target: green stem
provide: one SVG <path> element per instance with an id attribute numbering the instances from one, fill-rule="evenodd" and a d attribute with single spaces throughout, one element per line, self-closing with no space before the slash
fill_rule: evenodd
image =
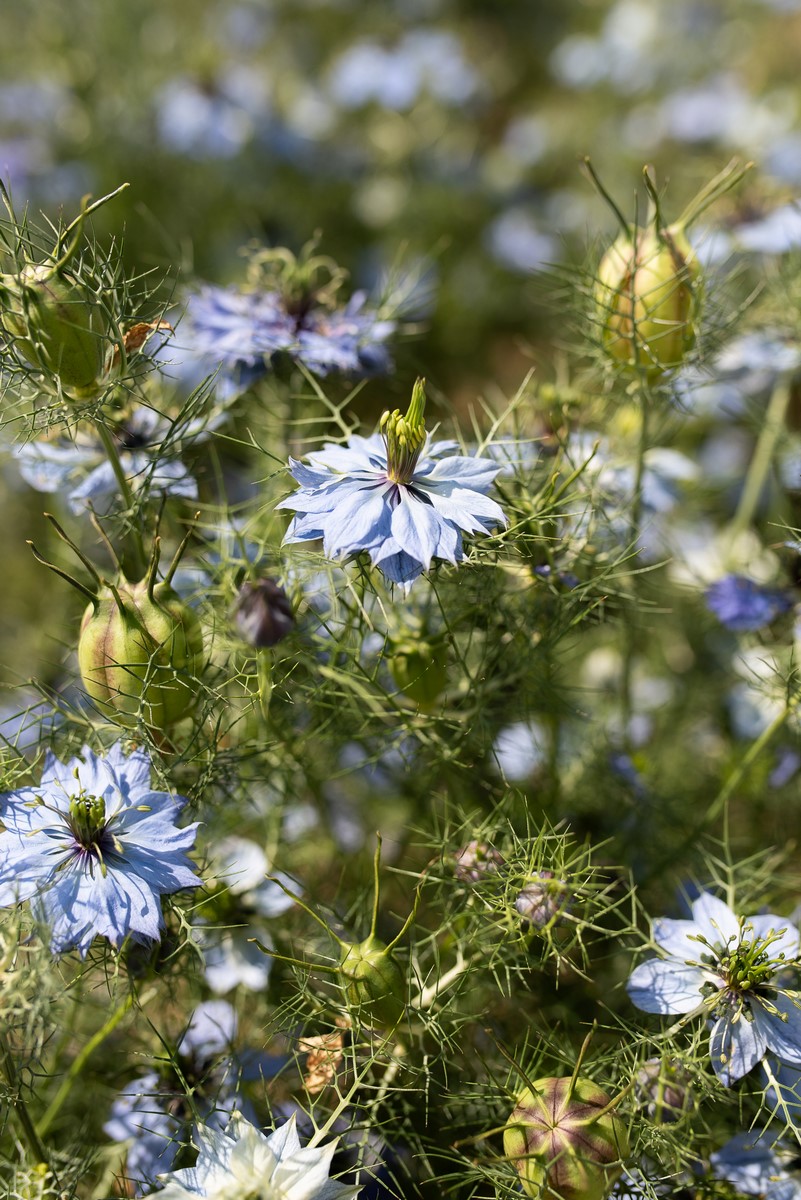
<path id="1" fill-rule="evenodd" d="M 18 1091 L 11 1102 L 24 1135 L 37 1163 L 49 1164 L 48 1156 L 44 1146 L 21 1095 Z M 2 1063 L 2 1068 L 10 1089 L 15 1092 L 16 1073 L 12 1055 L 5 1038 L 0 1034 L 0 1059 Z"/>
<path id="2" fill-rule="evenodd" d="M 647 382 L 642 381 L 638 391 L 638 399 L 640 411 L 640 426 L 635 469 L 635 476 L 629 528 L 629 543 L 636 562 L 642 527 L 643 501 L 643 489 L 645 470 L 645 458 L 648 447 L 649 431 L 648 421 L 650 397 Z M 621 699 L 624 739 L 628 743 L 628 728 L 632 714 L 632 676 L 637 644 L 638 611 L 637 607 L 638 579 L 635 569 L 630 574 L 630 592 L 629 601 L 631 608 L 625 627 L 625 648 L 621 682 Z"/>
<path id="3" fill-rule="evenodd" d="M 749 527 L 757 509 L 771 465 L 777 444 L 785 425 L 785 419 L 792 392 L 792 375 L 784 374 L 777 380 L 768 404 L 763 424 L 748 471 L 745 483 L 735 515 L 729 527 L 729 549 L 733 547 L 737 537 Z"/>
<path id="4" fill-rule="evenodd" d="M 148 557 L 145 552 L 142 530 L 134 524 L 135 502 L 133 492 L 122 465 L 117 447 L 110 431 L 102 420 L 96 420 L 94 424 L 120 490 L 125 507 L 130 515 L 129 532 L 133 548 L 126 573 L 127 577 L 136 580 L 140 579 L 145 572 Z"/>
<path id="5" fill-rule="evenodd" d="M 76 1080 L 83 1070 L 89 1058 L 95 1051 L 116 1028 L 135 1003 L 136 997 L 132 991 L 102 1027 L 85 1045 L 71 1064 L 59 1088 L 37 1126 L 35 1133 L 39 1136 L 45 1136 L 69 1095 Z M 146 1003 L 156 992 L 152 992 L 143 997 L 142 1004 Z"/>
<path id="6" fill-rule="evenodd" d="M 726 780 L 709 806 L 705 815 L 690 831 L 687 836 L 676 849 L 671 851 L 670 860 L 664 859 L 656 864 L 643 884 L 656 877 L 663 871 L 670 861 L 680 860 L 682 855 L 696 845 L 708 827 L 724 810 L 728 813 L 728 802 L 735 790 L 758 757 L 783 727 L 790 714 L 798 705 L 799 698 L 797 697 L 789 702 L 752 744 L 739 763 Z"/>

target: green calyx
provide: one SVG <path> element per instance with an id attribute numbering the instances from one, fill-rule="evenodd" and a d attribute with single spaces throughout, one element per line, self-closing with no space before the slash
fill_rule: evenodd
<path id="1" fill-rule="evenodd" d="M 334 308 L 338 295 L 348 273 L 328 256 L 315 253 L 319 239 L 319 234 L 305 244 L 297 256 L 285 247 L 258 249 L 252 253 L 249 270 L 249 280 L 258 289 L 268 289 L 280 292 L 286 311 L 300 319 L 313 308 Z"/>
<path id="2" fill-rule="evenodd" d="M 387 478 L 393 483 L 406 484 L 412 479 L 426 435 L 424 412 L 426 399 L 424 379 L 418 378 L 414 386 L 410 405 L 405 415 L 400 414 L 400 410 L 386 411 L 381 418 L 379 427 L 385 442 L 387 453 Z"/>

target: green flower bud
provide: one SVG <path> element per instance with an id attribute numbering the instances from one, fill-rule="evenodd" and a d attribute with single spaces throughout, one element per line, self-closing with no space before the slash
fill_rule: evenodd
<path id="1" fill-rule="evenodd" d="M 605 1200 L 622 1172 L 622 1161 L 630 1152 L 625 1122 L 610 1106 L 614 1103 L 591 1079 L 580 1077 L 541 1078 L 517 1097 L 517 1103 L 506 1124 L 504 1135 L 504 1150 L 519 1172 L 522 1187 L 526 1194 L 536 1200 Z"/>
<path id="2" fill-rule="evenodd" d="M 410 639 L 393 643 L 391 654 L 388 660 L 389 670 L 398 688 L 424 712 L 431 712 L 447 683 L 447 645 L 442 641 L 414 640 Z"/>
<path id="3" fill-rule="evenodd" d="M 385 1025 L 394 1028 L 402 1018 L 405 1008 L 406 981 L 403 974 L 390 949 L 372 933 L 368 938 L 357 944 L 343 943 L 339 971 L 345 987 L 348 1000 L 365 1023 Z"/>
<path id="4" fill-rule="evenodd" d="M 13 346 L 19 356 L 32 367 L 47 374 L 57 376 L 65 395 L 78 400 L 93 398 L 100 393 L 109 342 L 109 325 L 101 303 L 90 291 L 65 271 L 56 271 L 49 266 L 29 264 L 17 275 L 0 275 L 0 324 L 13 340 Z"/>
<path id="5" fill-rule="evenodd" d="M 147 579 L 133 584 L 123 581 L 102 589 L 96 601 L 87 608 L 82 622 L 78 648 L 78 660 L 84 687 L 91 698 L 121 724 L 132 725 L 139 716 L 154 729 L 165 729 L 189 714 L 197 700 L 196 678 L 203 666 L 203 647 L 201 626 L 197 616 L 166 582 L 152 586 Z"/>
<path id="6" fill-rule="evenodd" d="M 598 271 L 595 295 L 604 348 L 609 356 L 624 366 L 657 375 L 678 367 L 694 344 L 696 318 L 698 309 L 700 268 L 695 253 L 682 229 L 675 225 L 669 228 L 634 229 L 631 235 L 621 234 L 602 258 Z"/>

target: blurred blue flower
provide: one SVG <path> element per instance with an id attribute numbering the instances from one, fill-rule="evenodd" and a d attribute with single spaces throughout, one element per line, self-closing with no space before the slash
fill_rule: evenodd
<path id="1" fill-rule="evenodd" d="M 760 1136 L 752 1132 L 737 1134 L 723 1147 L 709 1157 L 714 1174 L 719 1178 L 728 1181 L 742 1194 L 759 1196 L 767 1200 L 801 1200 L 801 1178 L 797 1170 L 798 1149 L 781 1142 L 773 1135 L 764 1134 Z"/>
<path id="2" fill-rule="evenodd" d="M 185 799 L 150 789 L 150 758 L 140 749 L 126 758 L 119 742 L 101 759 L 85 746 L 82 758 L 63 763 L 47 752 L 40 784 L 1 795 L 4 831 L 0 834 L 0 907 L 31 899 L 34 915 L 50 926 L 52 951 L 58 954 L 76 947 L 84 957 L 96 935 L 104 936 L 117 948 L 127 936 L 135 942 L 158 940 L 163 925 L 160 896 L 202 883 L 193 872 L 187 853 L 195 842 L 196 824 L 180 829 L 173 823 Z"/>
<path id="3" fill-rule="evenodd" d="M 196 925 L 196 935 L 203 952 L 206 980 L 215 993 L 222 995 L 239 985 L 253 991 L 264 990 L 269 980 L 273 959 L 255 944 L 254 937 L 270 949 L 272 943 L 265 922 L 251 918 L 273 918 L 287 911 L 295 903 L 274 880 L 267 878 L 270 868 L 263 850 L 250 839 L 229 836 L 216 845 L 212 852 L 210 868 L 213 876 L 205 879 L 206 888 L 215 892 L 209 905 L 203 905 L 203 923 Z M 278 877 L 296 892 L 298 887 L 285 876 Z M 211 907 L 212 919 L 207 918 L 206 910 Z"/>
<path id="4" fill-rule="evenodd" d="M 657 919 L 653 922 L 652 937 L 663 957 L 649 959 L 635 967 L 626 987 L 633 1003 L 645 1012 L 663 1014 L 703 1013 L 711 1023 L 710 1050 L 713 1071 L 726 1087 L 749 1072 L 771 1050 L 781 1061 L 801 1067 L 801 1011 L 798 994 L 782 986 L 786 970 L 799 962 L 799 931 L 786 919 L 770 913 L 740 918 L 721 899 L 703 891 L 692 904 L 692 920 Z"/>
<path id="5" fill-rule="evenodd" d="M 359 42 L 349 47 L 335 60 L 329 79 L 329 92 L 335 104 L 347 109 L 357 109 L 373 102 L 391 110 L 404 111 L 412 108 L 425 88 L 445 105 L 462 105 L 471 99 L 480 88 L 480 80 L 472 66 L 466 61 L 461 45 L 454 35 L 444 30 L 416 29 L 408 32 L 392 50 L 372 40 Z"/>
<path id="6" fill-rule="evenodd" d="M 160 1071 L 150 1071 L 129 1081 L 115 1097 L 104 1131 L 116 1143 L 128 1142 L 125 1179 L 135 1185 L 135 1195 L 142 1195 L 145 1189 L 155 1184 L 157 1175 L 170 1170 L 180 1150 L 190 1137 L 193 1113 L 220 1129 L 225 1125 L 233 1112 L 243 1105 L 236 1091 L 244 1068 L 232 1049 L 237 1032 L 237 1019 L 233 1008 L 224 1000 L 202 1002 L 194 1011 L 186 1029 Z"/>
<path id="7" fill-rule="evenodd" d="M 114 432 L 121 466 L 134 493 L 144 490 L 152 496 L 173 496 L 195 500 L 198 495 L 198 484 L 184 465 L 175 458 L 177 437 L 185 444 L 201 439 L 223 418 L 202 418 L 184 423 L 171 421 L 153 409 L 140 406 Z M 77 515 L 89 508 L 102 515 L 108 512 L 114 499 L 119 493 L 119 483 L 100 440 L 82 431 L 75 442 L 62 438 L 51 441 L 31 442 L 8 447 L 17 461 L 22 478 L 37 491 L 65 495 L 71 512 Z"/>
<path id="8" fill-rule="evenodd" d="M 737 632 L 756 631 L 771 623 L 776 617 L 792 608 L 795 599 L 790 593 L 782 589 L 765 586 L 743 576 L 731 574 L 713 583 L 706 591 L 706 602 L 709 609 L 726 628 Z"/>
<path id="9" fill-rule="evenodd" d="M 430 565 L 435 556 L 455 564 L 463 559 L 462 533 L 486 533 L 507 521 L 500 506 L 486 495 L 500 467 L 489 459 L 448 454 L 453 443 L 431 443 L 423 423 L 424 392 L 419 381 L 405 419 L 397 411 L 382 418 L 383 433 L 368 437 L 352 436 L 346 446 L 327 444 L 322 450 L 308 455 L 308 465 L 290 458 L 289 470 L 302 487 L 276 507 L 296 510 L 284 539 L 285 543 L 323 539 L 324 554 L 338 560 L 365 551 L 388 580 L 408 588 Z"/>
<path id="10" fill-rule="evenodd" d="M 245 291 L 206 285 L 190 299 L 183 331 L 188 348 L 204 359 L 211 370 L 220 365 L 219 385 L 229 394 L 243 391 L 269 371 L 273 354 L 285 353 L 311 371 L 324 376 L 332 371 L 358 375 L 380 374 L 389 370 L 390 360 L 385 342 L 395 330 L 395 323 L 381 318 L 366 306 L 365 293 L 355 293 L 343 308 L 333 310 L 311 302 L 297 312 L 290 310 L 281 291 Z"/>

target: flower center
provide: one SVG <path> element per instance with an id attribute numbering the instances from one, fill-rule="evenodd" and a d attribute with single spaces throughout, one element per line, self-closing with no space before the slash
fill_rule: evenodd
<path id="1" fill-rule="evenodd" d="M 742 921 L 739 935 L 729 939 L 725 946 L 711 944 L 701 939 L 707 950 L 700 957 L 700 965 L 713 972 L 723 984 L 722 989 L 711 983 L 706 984 L 704 988 L 711 1006 L 716 1007 L 721 1003 L 747 1005 L 749 995 L 763 995 L 777 973 L 790 964 L 784 952 L 772 953 L 770 947 L 777 941 L 784 937 L 786 929 L 772 930 L 764 937 L 755 937 L 753 927 Z"/>
<path id="2" fill-rule="evenodd" d="M 418 379 L 414 386 L 411 401 L 405 417 L 397 409 L 392 412 L 386 411 L 381 418 L 380 427 L 385 442 L 387 454 L 387 477 L 390 482 L 401 484 L 407 484 L 413 476 L 426 435 L 424 416 L 425 400 L 424 379 Z"/>

